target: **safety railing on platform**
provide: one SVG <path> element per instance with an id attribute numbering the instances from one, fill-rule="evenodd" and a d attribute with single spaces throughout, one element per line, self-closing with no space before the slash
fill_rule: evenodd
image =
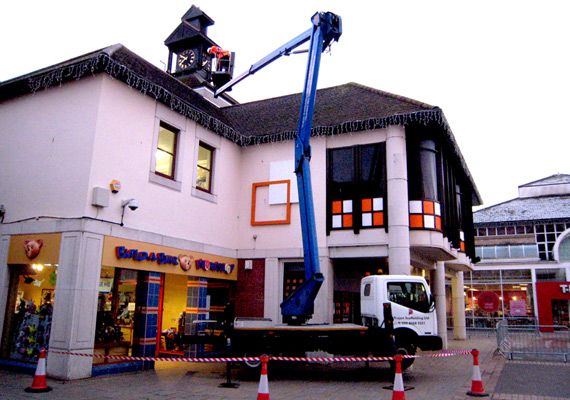
<path id="1" fill-rule="evenodd" d="M 497 349 L 504 357 L 508 359 L 556 361 L 562 360 L 568 363 L 570 356 L 570 329 L 565 326 L 560 326 L 528 325 L 524 326 L 516 325 L 510 325 L 506 321 L 500 321 L 497 325 Z"/>

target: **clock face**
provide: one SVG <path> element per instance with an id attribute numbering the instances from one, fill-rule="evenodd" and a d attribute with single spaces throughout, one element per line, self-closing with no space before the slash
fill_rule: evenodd
<path id="1" fill-rule="evenodd" d="M 202 58 L 204 60 L 202 63 L 202 69 L 207 70 L 205 71 L 210 71 L 210 58 L 208 54 L 204 54 Z"/>
<path id="2" fill-rule="evenodd" d="M 196 56 L 193 50 L 185 50 L 179 54 L 178 55 L 177 60 L 177 64 L 178 68 L 182 70 L 188 68 L 193 65 L 196 59 Z"/>

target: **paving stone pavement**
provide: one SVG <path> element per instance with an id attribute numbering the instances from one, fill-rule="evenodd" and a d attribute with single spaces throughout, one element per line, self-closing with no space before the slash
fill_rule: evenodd
<path id="1" fill-rule="evenodd" d="M 154 370 L 66 382 L 48 379 L 48 384 L 53 390 L 46 393 L 28 393 L 23 390 L 31 385 L 33 377 L 0 370 L 0 399 L 69 399 L 92 400 L 128 399 L 153 400 L 226 400 L 257 399 L 260 372 L 250 373 L 239 368 L 232 369 L 231 382 L 239 384 L 238 389 L 218 387 L 226 381 L 226 364 L 193 364 L 169 362 L 159 362 Z M 268 368 L 269 392 L 272 400 L 309 400 L 318 399 L 367 400 L 392 398 L 391 386 L 394 376 L 387 363 L 371 363 L 368 367 L 363 363 L 339 363 L 313 364 L 286 362 L 282 363 L 270 362 Z M 472 387 L 473 358 L 470 354 L 442 358 L 428 357 L 418 358 L 411 369 L 403 373 L 406 400 L 457 400 L 474 399 L 466 394 Z M 506 376 L 512 362 L 495 353 L 496 341 L 495 336 L 487 337 L 480 336 L 465 341 L 449 340 L 449 350 L 469 350 L 476 347 L 480 352 L 479 361 L 484 389 L 490 400 L 553 400 L 570 399 L 570 393 L 561 393 L 557 396 L 536 395 L 537 390 L 526 390 L 520 382 L 511 387 L 507 376 L 498 386 L 501 375 Z M 570 379 L 568 364 L 558 363 L 538 363 L 534 371 L 546 370 L 541 365 L 546 364 Z M 546 387 L 550 384 L 546 376 L 537 378 Z"/>

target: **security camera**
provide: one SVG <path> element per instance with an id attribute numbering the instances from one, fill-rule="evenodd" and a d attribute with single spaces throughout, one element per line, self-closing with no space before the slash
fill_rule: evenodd
<path id="1" fill-rule="evenodd" d="M 122 202 L 123 209 L 126 205 L 127 206 L 133 211 L 139 208 L 138 203 L 136 199 L 129 199 Z"/>

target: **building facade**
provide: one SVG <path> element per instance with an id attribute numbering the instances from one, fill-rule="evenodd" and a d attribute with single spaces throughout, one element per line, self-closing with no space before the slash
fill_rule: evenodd
<path id="1" fill-rule="evenodd" d="M 518 198 L 474 212 L 476 252 L 481 261 L 476 264 L 475 270 L 466 274 L 467 300 L 466 314 L 468 326 L 479 327 L 494 327 L 498 319 L 508 319 L 510 324 L 530 324 L 548 326 L 558 325 L 569 326 L 570 276 L 570 175 L 558 174 L 520 186 Z"/>
<path id="2" fill-rule="evenodd" d="M 209 65 L 202 61 L 204 44 L 212 45 L 205 28 L 214 21 L 193 6 L 167 41 L 172 61 L 166 73 L 118 44 L 0 83 L 0 146 L 3 164 L 0 174 L 2 221 L 0 225 L 0 318 L 3 362 L 34 362 L 42 346 L 58 352 L 49 353 L 48 376 L 74 380 L 121 368 L 107 359 L 75 356 L 64 353 L 193 356 L 209 351 L 203 346 L 184 346 L 183 335 L 202 331 L 207 323 L 219 330 L 227 304 L 234 303 L 236 316 L 269 318 L 281 322 L 280 302 L 304 280 L 302 241 L 293 160 L 300 94 L 240 104 L 229 96 L 214 98 L 208 78 Z M 440 332 L 446 333 L 445 278 L 453 280 L 452 297 L 463 300 L 463 273 L 471 270 L 475 252 L 471 207 L 482 202 L 443 112 L 436 107 L 354 83 L 318 90 L 313 126 L 311 166 L 320 262 L 325 281 L 316 301 L 312 323 L 359 322 L 359 280 L 367 274 L 419 274 L 427 277 L 437 298 Z M 463 302 L 454 301 L 456 334 L 464 337 L 465 324 Z M 184 51 L 184 59 L 194 50 L 193 64 L 177 64 Z"/>

